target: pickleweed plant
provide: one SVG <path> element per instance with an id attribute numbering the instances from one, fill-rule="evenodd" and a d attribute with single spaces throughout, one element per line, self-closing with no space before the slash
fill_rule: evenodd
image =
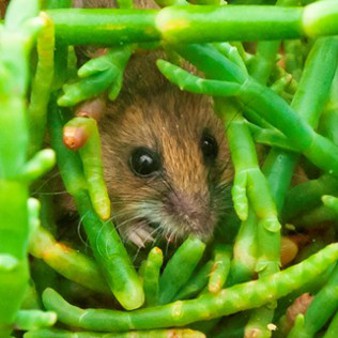
<path id="1" fill-rule="evenodd" d="M 152 9 L 140 9 L 132 0 L 117 0 L 115 8 L 72 8 L 69 0 L 13 0 L 0 6 L 6 17 L 0 21 L 0 337 L 22 336 L 26 338 L 149 337 L 224 337 L 235 331 L 235 337 L 336 337 L 338 328 L 337 301 L 337 272 L 338 248 L 336 231 L 338 218 L 338 143 L 337 133 L 338 71 L 338 3 L 334 0 L 310 1 L 280 0 L 276 1 L 232 0 L 227 4 L 221 0 L 158 0 Z M 233 210 L 219 222 L 213 239 L 206 243 L 192 234 L 180 243 L 160 242 L 136 251 L 121 239 L 115 225 L 103 172 L 98 115 L 80 111 L 89 102 L 97 102 L 104 114 L 103 102 L 110 99 L 112 106 L 122 90 L 125 70 L 135 53 L 146 54 L 150 50 L 161 50 L 156 65 L 164 77 L 182 90 L 211 97 L 215 113 L 223 123 L 234 171 L 231 186 Z M 59 209 L 49 199 L 50 192 L 43 190 L 53 175 L 61 175 L 65 192 L 72 197 L 83 228 L 76 238 L 62 238 L 62 231 L 75 225 L 66 223 L 57 213 Z M 78 57 L 77 48 L 85 45 L 99 47 L 99 53 L 85 62 Z M 303 293 L 312 293 L 311 302 L 300 308 Z M 58 172 L 44 176 L 57 162 Z M 292 242 L 293 248 L 284 247 L 284 243 Z"/>

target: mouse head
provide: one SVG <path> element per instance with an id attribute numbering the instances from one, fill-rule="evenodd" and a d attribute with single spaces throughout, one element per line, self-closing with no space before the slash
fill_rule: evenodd
<path id="1" fill-rule="evenodd" d="M 114 220 L 122 236 L 142 248 L 147 242 L 163 237 L 170 241 L 185 237 L 190 234 L 194 234 L 205 240 L 209 239 L 219 218 L 228 207 L 229 195 L 228 190 L 231 172 L 227 147 L 224 135 L 224 127 L 222 122 L 214 113 L 209 98 L 184 92 L 169 84 L 146 92 L 126 93 L 110 107 L 110 111 L 101 123 L 101 128 L 105 175 L 111 199 Z"/>

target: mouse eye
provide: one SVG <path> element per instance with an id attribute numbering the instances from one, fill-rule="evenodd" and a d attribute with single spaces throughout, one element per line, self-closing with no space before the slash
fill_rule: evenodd
<path id="1" fill-rule="evenodd" d="M 213 136 L 206 132 L 204 132 L 201 139 L 200 145 L 205 163 L 210 164 L 217 158 L 218 152 L 218 144 L 216 140 Z"/>
<path id="2" fill-rule="evenodd" d="M 130 161 L 130 166 L 133 172 L 138 176 L 147 177 L 153 174 L 159 170 L 161 166 L 159 154 L 155 152 L 150 149 L 144 147 L 140 147 L 133 150 L 131 154 Z"/>

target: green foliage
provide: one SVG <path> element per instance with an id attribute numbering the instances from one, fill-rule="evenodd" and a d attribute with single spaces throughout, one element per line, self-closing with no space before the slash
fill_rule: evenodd
<path id="1" fill-rule="evenodd" d="M 184 337 L 223 336 L 223 327 L 240 325 L 246 336 L 313 337 L 318 334 L 334 338 L 337 332 L 337 269 L 338 251 L 336 229 L 338 210 L 338 182 L 337 105 L 338 5 L 336 0 L 323 0 L 300 6 L 295 0 L 280 0 L 273 6 L 270 1 L 230 1 L 229 6 L 218 0 L 188 1 L 156 1 L 162 9 L 134 10 L 132 0 L 117 1 L 118 9 L 71 9 L 69 1 L 41 1 L 12 0 L 0 27 L 0 336 L 6 338 L 24 330 L 25 338 L 52 337 Z M 190 236 L 172 253 L 157 247 L 142 249 L 148 256 L 140 263 L 132 261 L 132 250 L 123 243 L 110 219 L 110 203 L 103 177 L 99 134 L 94 118 L 71 116 L 71 108 L 79 103 L 101 97 L 116 99 L 123 85 L 123 74 L 130 58 L 139 49 L 164 48 L 173 62 L 158 59 L 157 66 L 164 76 L 183 90 L 213 96 L 215 112 L 223 120 L 234 167 L 232 195 L 236 216 L 229 217 L 226 224 L 221 224 L 213 241 L 207 243 Z M 90 250 L 74 241 L 61 243 L 49 225 L 53 208 L 47 207 L 45 197 L 32 198 L 39 179 L 54 166 L 55 152 L 59 169 L 67 191 L 73 198 L 83 223 Z M 281 235 L 300 233 L 309 241 L 297 258 L 301 262 L 280 271 Z M 286 295 L 293 301 L 306 290 L 315 295 L 305 314 L 300 312 L 289 326 L 274 332 L 274 326 L 287 311 Z M 109 49 L 77 68 L 73 46 L 91 44 Z M 194 65 L 199 72 L 191 73 L 182 66 L 182 58 Z M 296 168 L 303 171 L 302 180 L 290 184 Z M 64 145 L 66 133 L 79 151 L 71 150 Z M 235 239 L 228 234 L 228 229 L 237 227 Z M 41 149 L 47 139 L 53 149 Z M 256 153 L 257 143 L 266 145 Z M 317 252 L 308 258 L 306 252 Z M 64 324 L 61 331 L 56 322 Z"/>

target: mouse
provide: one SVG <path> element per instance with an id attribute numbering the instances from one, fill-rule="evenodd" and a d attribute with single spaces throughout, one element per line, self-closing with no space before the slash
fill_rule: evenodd
<path id="1" fill-rule="evenodd" d="M 111 201 L 114 222 L 122 236 L 140 247 L 159 238 L 164 238 L 169 242 L 174 242 L 193 234 L 206 241 L 211 238 L 216 225 L 228 206 L 226 202 L 229 198 L 229 190 L 232 174 L 229 151 L 225 137 L 224 122 L 214 113 L 211 97 L 184 92 L 166 80 L 158 70 L 155 61 L 162 55 L 158 52 L 149 52 L 141 55 L 134 55 L 130 61 L 125 72 L 123 88 L 117 100 L 108 103 L 107 110 L 99 123 L 102 145 L 104 173 Z"/>
<path id="2" fill-rule="evenodd" d="M 224 122 L 214 112 L 211 97 L 189 93 L 181 90 L 164 78 L 156 66 L 156 60 L 164 56 L 163 52 L 156 50 L 147 50 L 133 55 L 126 67 L 122 89 L 116 100 L 107 102 L 105 111 L 98 123 L 101 138 L 104 175 L 111 202 L 112 219 L 123 239 L 134 244 L 139 248 L 163 239 L 169 243 L 176 242 L 194 234 L 205 242 L 212 238 L 216 225 L 229 208 L 230 188 L 233 172 L 225 134 Z M 90 1 L 90 6 L 94 6 L 96 1 Z"/>

